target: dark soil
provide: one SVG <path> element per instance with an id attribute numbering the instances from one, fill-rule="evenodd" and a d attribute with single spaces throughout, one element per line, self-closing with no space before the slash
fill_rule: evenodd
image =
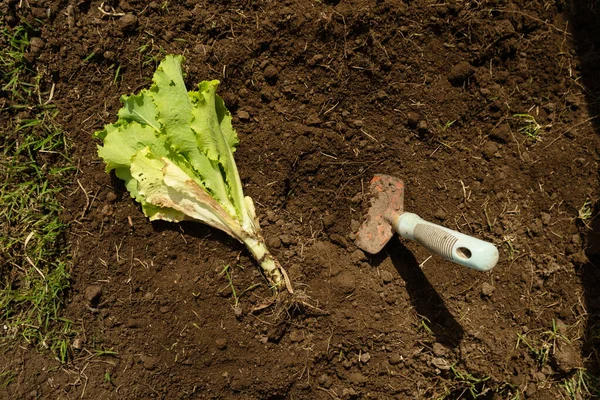
<path id="1" fill-rule="evenodd" d="M 565 396 L 561 383 L 582 368 L 597 375 L 595 322 L 600 308 L 597 295 L 600 274 L 583 252 L 595 238 L 578 214 L 585 202 L 600 199 L 597 110 L 598 34 L 578 24 L 598 24 L 594 0 L 577 2 L 388 0 L 322 1 L 89 1 L 29 0 L 4 3 L 3 24 L 29 23 L 36 38 L 29 55 L 32 66 L 44 74 L 46 90 L 55 85 L 52 101 L 60 110 L 57 122 L 68 133 L 79 172 L 65 202 L 65 219 L 72 220 L 71 238 L 73 287 L 63 316 L 73 321 L 79 334 L 71 340 L 67 365 L 23 345 L 4 352 L 4 367 L 17 375 L 1 397 L 7 399 L 51 399 L 240 398 L 244 399 L 433 398 L 513 398 L 550 399 Z M 91 134 L 116 119 L 120 95 L 147 87 L 157 64 L 166 53 L 185 54 L 188 87 L 206 79 L 221 79 L 220 93 L 233 114 L 240 141 L 236 159 L 246 194 L 254 198 L 269 247 L 287 270 L 297 292 L 305 292 L 309 301 L 284 308 L 283 304 L 252 312 L 272 296 L 256 265 L 242 245 L 205 225 L 150 223 L 118 180 L 106 174 Z M 374 258 L 357 249 L 352 240 L 368 204 L 368 182 L 375 173 L 393 174 L 406 182 L 405 208 L 425 218 L 497 244 L 501 260 L 491 273 L 479 273 L 432 256 L 417 244 L 394 239 Z M 530 114 L 541 127 L 538 139 L 526 136 L 527 119 L 516 114 Z M 231 269 L 238 306 L 223 270 L 226 265 Z M 599 247 L 590 247 L 589 258 L 598 260 Z M 532 350 L 547 350 L 545 360 Z"/>

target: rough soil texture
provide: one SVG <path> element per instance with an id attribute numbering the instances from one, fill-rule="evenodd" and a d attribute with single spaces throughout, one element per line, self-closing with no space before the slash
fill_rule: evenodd
<path id="1" fill-rule="evenodd" d="M 73 288 L 63 316 L 73 321 L 78 333 L 71 342 L 67 365 L 23 346 L 4 351 L 5 366 L 17 376 L 1 393 L 2 399 L 208 399 L 469 398 L 478 393 L 484 398 L 562 399 L 561 381 L 583 367 L 596 374 L 599 270 L 587 259 L 598 260 L 597 237 L 577 216 L 584 202 L 600 199 L 598 176 L 598 33 L 597 2 L 467 1 L 400 0 L 310 1 L 51 1 L 29 0 L 4 3 L 2 23 L 11 26 L 27 20 L 36 38 L 29 54 L 32 65 L 44 74 L 45 90 L 55 84 L 52 102 L 59 108 L 58 123 L 68 132 L 79 173 L 65 200 L 65 219 L 73 220 L 71 234 Z M 93 132 L 116 119 L 120 95 L 147 87 L 155 67 L 165 53 L 184 54 L 189 88 L 205 79 L 221 79 L 220 93 L 231 111 L 241 142 L 235 155 L 246 194 L 253 197 L 270 248 L 289 273 L 297 292 L 305 292 L 307 300 L 254 311 L 272 296 L 257 267 L 241 244 L 208 227 L 192 224 L 149 223 L 119 181 L 106 174 L 97 155 Z M 497 244 L 501 260 L 491 273 L 479 273 L 431 256 L 417 244 L 393 238 L 378 256 L 367 256 L 354 245 L 354 235 L 369 204 L 368 183 L 375 172 L 395 175 L 406 182 L 405 210 Z M 526 136 L 528 119 L 516 114 L 530 114 L 540 126 L 537 139 Z M 222 270 L 229 265 L 236 296 Z M 543 363 L 527 345 L 548 355 Z"/>

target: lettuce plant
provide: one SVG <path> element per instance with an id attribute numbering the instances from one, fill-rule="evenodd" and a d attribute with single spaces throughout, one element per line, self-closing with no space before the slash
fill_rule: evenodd
<path id="1" fill-rule="evenodd" d="M 168 55 L 160 64 L 153 77 L 153 85 L 136 95 L 122 96 L 123 107 L 119 110 L 117 122 L 106 126 L 94 135 L 104 142 L 98 149 L 99 156 L 105 161 L 107 173 L 114 170 L 117 177 L 125 181 L 126 188 L 134 199 L 139 202 L 144 213 L 150 220 L 163 220 L 175 222 L 186 220 L 198 221 L 223 231 L 245 244 L 262 269 L 269 282 L 277 288 L 284 284 L 292 291 L 284 270 L 267 249 L 251 198 L 243 194 L 242 186 L 233 155 L 239 139 L 232 126 L 230 113 L 222 100 L 216 93 L 219 81 L 215 80 L 200 82 L 197 91 L 186 91 L 181 64 L 184 57 Z"/>

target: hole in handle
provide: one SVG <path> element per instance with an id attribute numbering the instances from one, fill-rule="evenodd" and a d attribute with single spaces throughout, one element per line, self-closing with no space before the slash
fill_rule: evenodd
<path id="1" fill-rule="evenodd" d="M 457 255 L 462 258 L 467 259 L 471 258 L 472 254 L 471 252 L 468 248 L 464 247 L 458 247 L 456 250 Z"/>

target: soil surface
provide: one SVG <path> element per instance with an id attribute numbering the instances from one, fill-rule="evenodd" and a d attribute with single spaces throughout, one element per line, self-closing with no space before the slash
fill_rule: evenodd
<path id="1" fill-rule="evenodd" d="M 598 32 L 583 25 L 599 27 L 596 2 L 382 0 L 188 1 L 9 1 L 1 6 L 6 27 L 26 20 L 36 38 L 29 52 L 30 63 L 42 73 L 46 97 L 54 84 L 52 101 L 60 111 L 56 121 L 68 134 L 78 172 L 73 187 L 65 192 L 65 219 L 73 222 L 70 237 L 73 286 L 63 316 L 73 321 L 78 333 L 71 341 L 66 365 L 23 345 L 5 351 L 3 364 L 17 375 L 0 396 L 4 399 L 227 399 L 343 399 L 522 398 L 539 399 L 566 398 L 562 383 L 582 368 L 597 375 L 598 270 L 589 260 L 598 260 L 591 220 L 578 218 L 583 205 L 600 199 L 597 110 L 598 78 Z M 259 310 L 273 295 L 243 245 L 213 229 L 193 223 L 149 223 L 119 180 L 105 173 L 91 134 L 116 119 L 120 96 L 145 89 L 164 54 L 185 54 L 186 81 L 190 89 L 203 79 L 220 79 L 220 94 L 233 114 L 240 144 L 235 155 L 245 192 L 254 199 L 267 243 L 287 271 L 299 297 Z M 393 238 L 380 254 L 371 257 L 354 246 L 355 234 L 369 205 L 369 181 L 375 173 L 393 174 L 406 182 L 404 208 L 434 222 L 492 242 L 500 249 L 500 262 L 491 272 L 481 273 L 445 261 L 415 243 Z"/>

